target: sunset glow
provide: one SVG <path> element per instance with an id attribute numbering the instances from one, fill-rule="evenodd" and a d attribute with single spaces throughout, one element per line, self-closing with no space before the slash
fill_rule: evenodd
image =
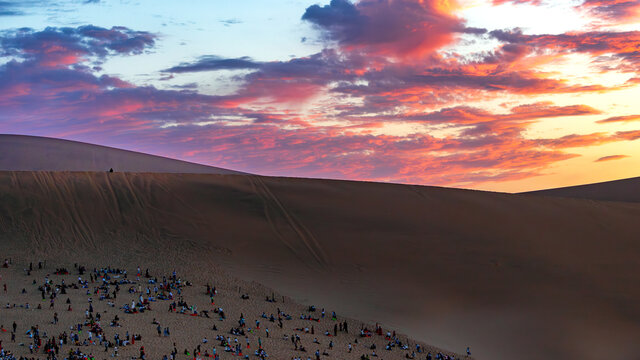
<path id="1" fill-rule="evenodd" d="M 589 0 L 555 2 L 542 0 L 400 0 L 262 1 L 258 0 L 158 2 L 149 1 L 72 0 L 48 2 L 2 1 L 0 7 L 0 133 L 48 136 L 112 146 L 264 175 L 328 178 L 409 183 L 514 192 L 640 176 L 640 4 L 635 0 Z"/>

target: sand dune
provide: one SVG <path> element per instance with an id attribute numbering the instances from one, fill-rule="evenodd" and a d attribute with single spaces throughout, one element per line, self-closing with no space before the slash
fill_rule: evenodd
<path id="1" fill-rule="evenodd" d="M 128 264 L 141 262 L 189 270 L 224 271 L 265 284 L 304 303 L 316 303 L 365 321 L 379 321 L 428 343 L 461 353 L 468 344 L 478 359 L 539 359 L 543 358 L 592 359 L 633 359 L 640 353 L 640 287 L 640 268 L 637 220 L 640 215 L 640 204 L 608 202 L 389 184 L 231 175 L 35 172 L 1 172 L 0 177 L 0 252 L 25 257 L 41 256 L 58 259 L 101 259 Z"/>
<path id="2" fill-rule="evenodd" d="M 551 189 L 542 190 L 525 193 L 526 194 L 575 198 L 609 201 L 634 202 L 640 202 L 640 177 L 590 184 Z"/>
<path id="3" fill-rule="evenodd" d="M 107 171 L 112 167 L 115 171 L 136 172 L 191 173 L 227 174 L 240 174 L 240 172 L 151 155 L 108 147 L 72 141 L 42 137 L 0 134 L 0 171 Z"/>

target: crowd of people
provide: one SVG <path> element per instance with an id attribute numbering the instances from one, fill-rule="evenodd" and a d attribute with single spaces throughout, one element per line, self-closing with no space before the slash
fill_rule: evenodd
<path id="1" fill-rule="evenodd" d="M 5 322 L 14 317 L 9 328 L 0 323 L 0 360 L 60 359 L 87 360 L 127 357 L 146 360 L 150 353 L 156 358 L 166 360 L 191 360 L 231 358 L 278 359 L 283 352 L 290 352 L 292 360 L 399 358 L 434 360 L 461 359 L 452 354 L 427 350 L 423 345 L 402 338 L 393 331 L 384 331 L 380 323 L 371 328 L 363 324 L 351 335 L 349 320 L 314 306 L 300 308 L 300 316 L 295 318 L 286 311 L 274 294 L 263 296 L 265 309 L 251 308 L 252 314 L 239 313 L 236 324 L 225 325 L 228 314 L 218 302 L 220 288 L 209 282 L 196 290 L 193 283 L 178 276 L 175 270 L 164 276 L 153 276 L 149 269 L 143 271 L 139 266 L 133 274 L 116 267 L 92 267 L 76 264 L 72 267 L 59 266 L 49 273 L 44 262 L 30 263 L 17 283 L 21 283 L 18 297 L 9 295 L 6 282 L 8 276 L 21 276 L 19 272 L 11 272 L 11 261 L 5 260 L 2 275 L 4 294 L 8 299 L 34 300 L 25 295 L 39 293 L 35 309 L 27 300 L 22 303 L 8 301 L 0 317 L 0 322 Z M 180 351 L 175 331 L 180 334 L 191 326 L 190 316 L 212 323 L 196 345 L 185 343 Z M 23 314 L 18 311 L 43 311 L 50 319 L 45 325 L 37 323 L 26 325 L 17 323 Z M 229 304 L 232 309 L 250 299 L 249 293 L 235 294 L 229 292 L 237 301 Z M 147 316 L 147 311 L 155 316 L 149 323 L 139 322 L 137 318 Z M 170 344 L 171 350 L 163 354 L 158 341 Z M 179 324 L 177 329 L 171 330 L 170 323 Z M 470 357 L 470 348 L 465 351 Z M 49 303 L 43 309 L 42 303 Z M 216 341 L 209 341 L 208 335 Z M 341 342 L 345 347 L 335 345 Z"/>

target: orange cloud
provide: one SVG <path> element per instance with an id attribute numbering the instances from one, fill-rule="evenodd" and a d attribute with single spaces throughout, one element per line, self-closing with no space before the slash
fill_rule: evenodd
<path id="1" fill-rule="evenodd" d="M 608 155 L 610 156 L 605 156 L 598 159 L 593 162 L 603 162 L 608 161 L 617 160 L 630 157 L 627 155 Z"/>
<path id="2" fill-rule="evenodd" d="M 640 115 L 627 115 L 625 116 L 616 116 L 597 121 L 597 123 L 604 123 L 623 122 L 627 122 L 640 121 Z"/>

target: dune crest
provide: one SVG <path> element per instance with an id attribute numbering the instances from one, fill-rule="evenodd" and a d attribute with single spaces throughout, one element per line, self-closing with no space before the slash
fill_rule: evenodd
<path id="1" fill-rule="evenodd" d="M 120 172 L 184 173 L 231 174 L 242 174 L 241 172 L 183 161 L 131 151 L 85 143 L 52 138 L 18 135 L 10 135 L 0 134 L 0 171 L 107 171 L 111 169 Z"/>
<path id="2" fill-rule="evenodd" d="M 589 184 L 541 190 L 523 193 L 524 194 L 547 196 L 587 199 L 605 201 L 632 202 L 640 203 L 640 177 L 625 179 Z"/>

